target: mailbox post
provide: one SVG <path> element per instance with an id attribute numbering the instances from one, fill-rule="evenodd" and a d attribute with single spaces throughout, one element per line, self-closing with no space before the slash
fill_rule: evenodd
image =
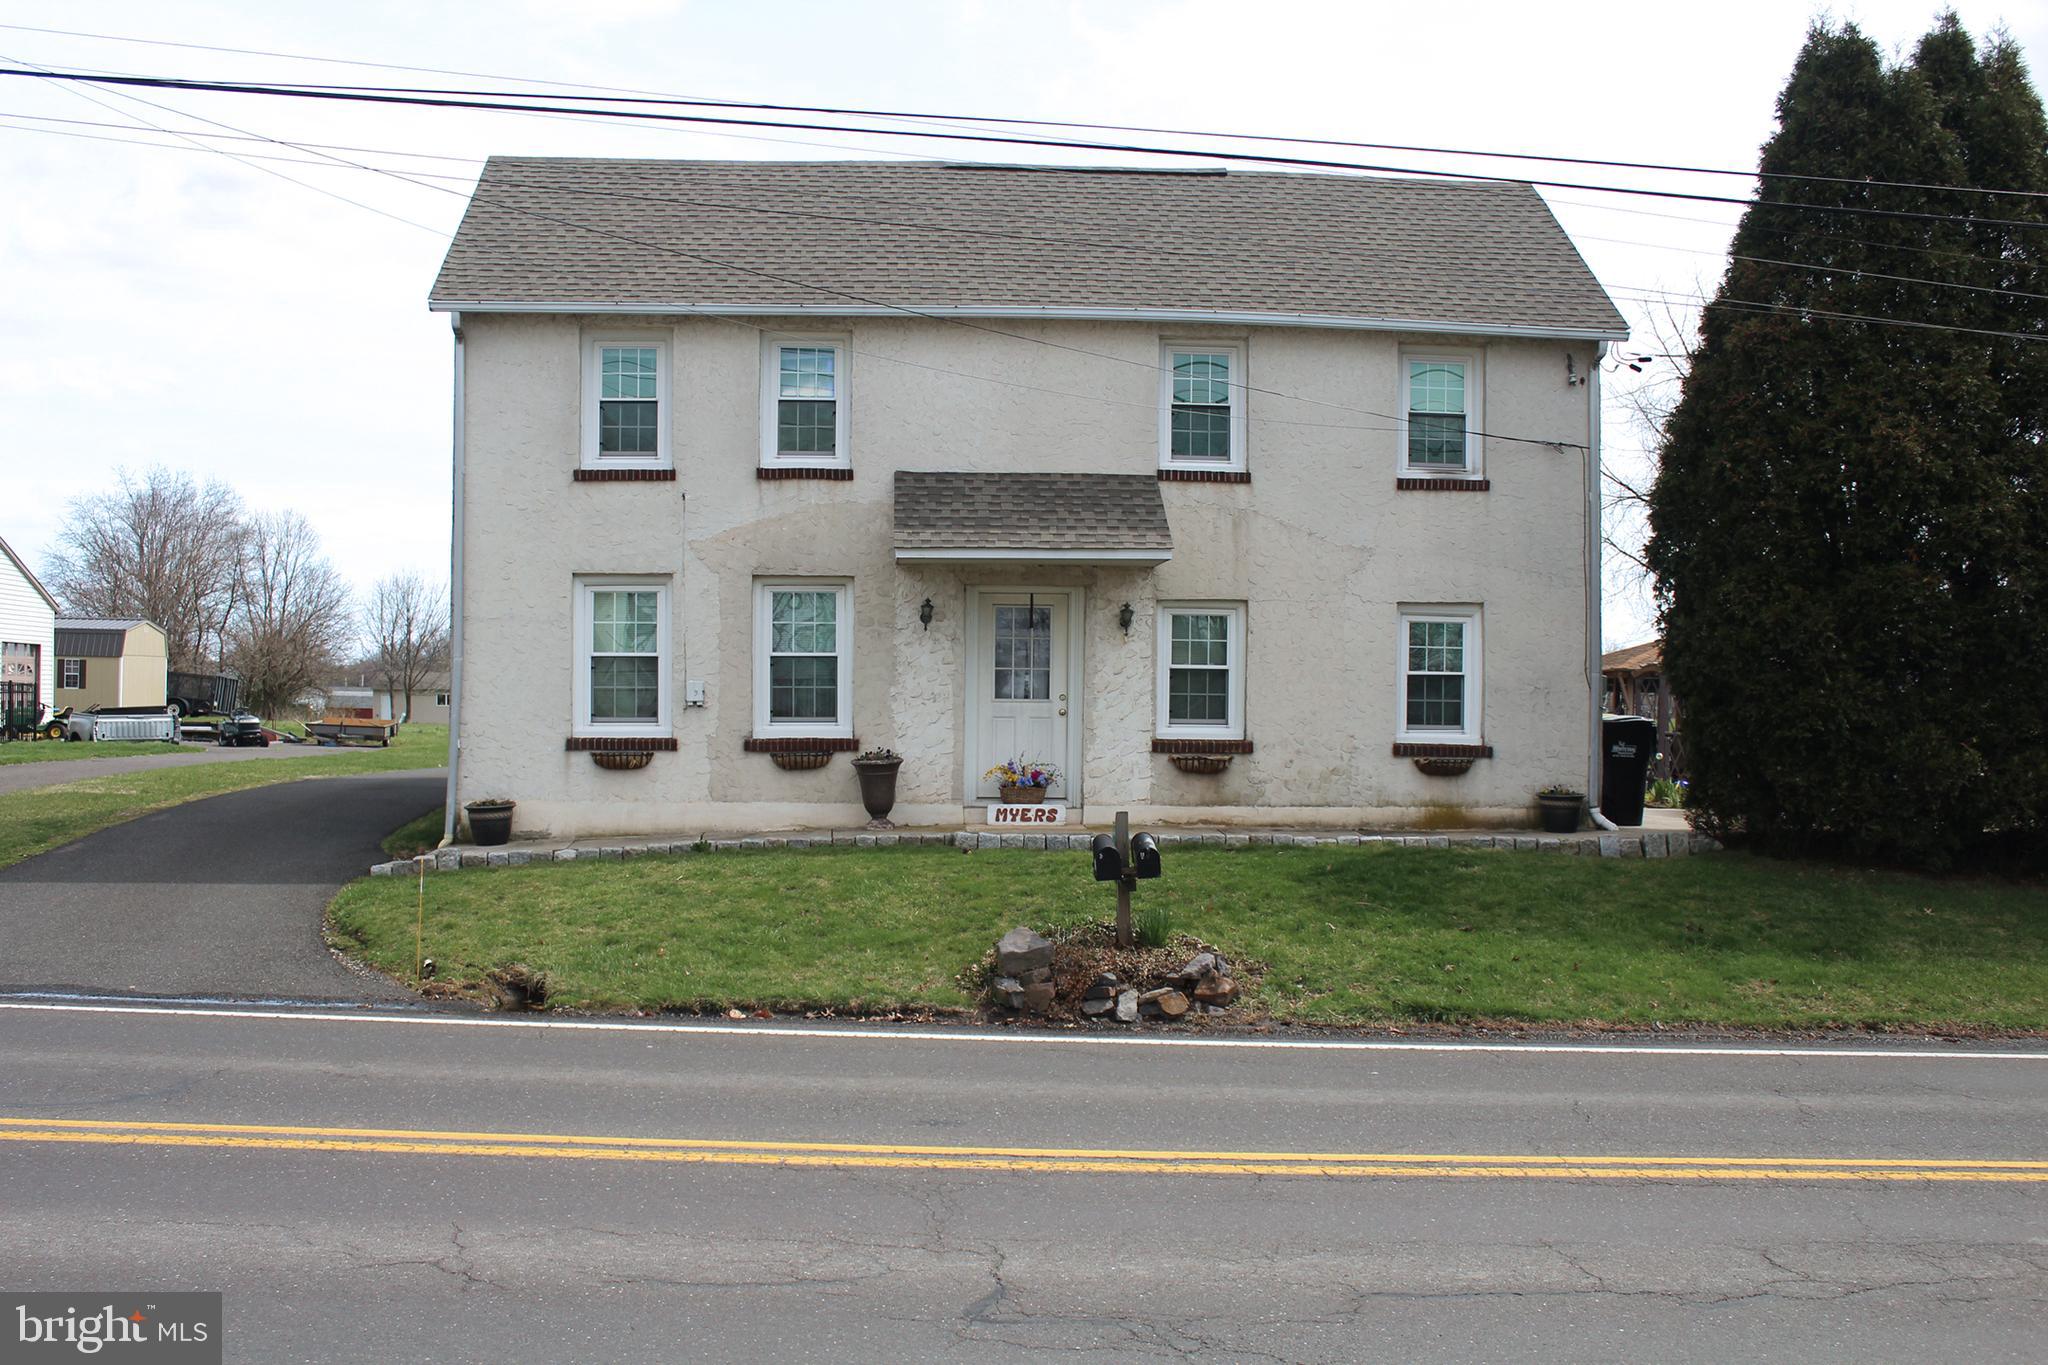
<path id="1" fill-rule="evenodd" d="M 1150 833 L 1130 834 L 1127 812 L 1119 811 L 1115 819 L 1114 834 L 1097 835 L 1092 841 L 1091 850 L 1094 878 L 1099 881 L 1114 881 L 1117 887 L 1116 942 L 1121 949 L 1135 946 L 1131 909 L 1131 897 L 1136 879 L 1160 877 L 1161 861 L 1156 839 Z"/>

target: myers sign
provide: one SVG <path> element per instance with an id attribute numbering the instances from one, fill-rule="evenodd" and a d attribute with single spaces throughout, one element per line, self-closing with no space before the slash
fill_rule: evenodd
<path id="1" fill-rule="evenodd" d="M 1010 804 L 992 803 L 987 806 L 987 820 L 991 825 L 1041 826 L 1065 823 L 1065 807 L 1051 804 Z"/>

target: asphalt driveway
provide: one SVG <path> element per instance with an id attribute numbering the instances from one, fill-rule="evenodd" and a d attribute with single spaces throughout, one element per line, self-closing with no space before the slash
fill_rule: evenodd
<path id="1" fill-rule="evenodd" d="M 326 949 L 321 936 L 323 908 L 342 884 L 364 874 L 385 834 L 443 800 L 446 775 L 430 770 L 307 780 L 233 793 L 157 811 L 0 871 L 0 991 L 44 990 L 158 995 L 389 1001 L 411 997 L 393 984 L 345 970 Z"/>

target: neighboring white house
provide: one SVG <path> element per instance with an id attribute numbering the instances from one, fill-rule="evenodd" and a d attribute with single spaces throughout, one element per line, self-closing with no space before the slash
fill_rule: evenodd
<path id="1" fill-rule="evenodd" d="M 960 825 L 997 795 L 984 770 L 1009 757 L 1057 765 L 1051 799 L 1091 824 L 1122 808 L 1147 821 L 1323 826 L 1524 824 L 1540 787 L 1594 784 L 1599 700 L 1598 382 L 1602 356 L 1626 325 L 1540 198 L 1527 185 L 1270 174 L 891 164 L 492 159 L 432 291 L 455 325 L 455 723 L 450 795 L 513 797 L 521 833 L 655 832 L 857 824 L 865 818 L 847 761 L 790 758 L 885 746 L 903 753 L 896 821 Z M 638 770 L 593 757 L 649 753 Z"/>
<path id="2" fill-rule="evenodd" d="M 36 703 L 53 704 L 55 677 L 53 663 L 57 602 L 5 540 L 0 538 L 0 706 L 8 710 L 33 707 Z"/>

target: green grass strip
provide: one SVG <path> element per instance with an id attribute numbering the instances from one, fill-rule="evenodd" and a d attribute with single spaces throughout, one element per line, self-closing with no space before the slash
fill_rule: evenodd
<path id="1" fill-rule="evenodd" d="M 1363 1026 L 1416 1022 L 1673 1023 L 1782 1028 L 1847 1026 L 2048 1029 L 2048 890 L 2038 885 L 1870 872 L 1726 854 L 1630 861 L 1544 854 L 1372 847 L 1357 849 L 1168 850 L 1166 877 L 1138 887 L 1139 903 L 1169 905 L 1174 926 L 1267 966 L 1243 1013 L 1306 1023 Z M 474 990 L 491 967 L 518 961 L 548 974 L 552 1004 L 590 1008 L 958 1009 L 977 1003 L 958 979 L 1004 930 L 1021 923 L 1045 929 L 1106 917 L 1112 901 L 1078 852 L 835 849 L 720 853 L 439 873 L 427 878 L 425 946 L 445 981 Z M 348 886 L 331 907 L 331 933 L 344 949 L 396 976 L 411 972 L 416 882 L 378 877 Z"/>

